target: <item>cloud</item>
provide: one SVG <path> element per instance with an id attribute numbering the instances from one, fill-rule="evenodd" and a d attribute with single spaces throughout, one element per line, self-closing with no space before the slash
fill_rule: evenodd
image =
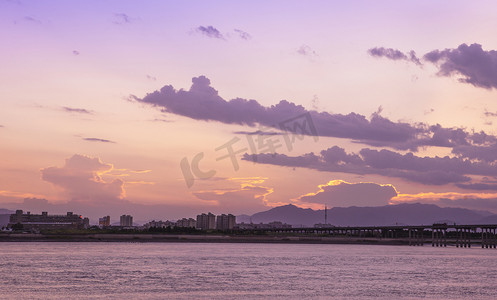
<path id="1" fill-rule="evenodd" d="M 260 154 L 254 155 L 244 154 L 241 160 L 252 161 L 257 163 L 293 167 L 300 167 L 322 171 L 358 174 L 373 174 L 396 178 L 402 178 L 408 181 L 431 185 L 443 185 L 452 183 L 470 183 L 471 179 L 468 175 L 491 176 L 497 176 L 497 169 L 495 165 L 456 157 L 420 157 L 410 153 L 402 154 L 384 149 L 380 151 L 367 148 L 362 149 L 359 153 L 348 153 L 342 148 L 335 146 L 322 151 L 318 155 L 311 153 L 293 157 L 282 154 Z M 472 188 L 472 186 L 461 184 L 461 188 Z"/>
<path id="2" fill-rule="evenodd" d="M 74 50 L 73 49 L 72 54 L 76 56 L 80 55 L 80 52 L 76 50 Z"/>
<path id="3" fill-rule="evenodd" d="M 457 156 L 486 162 L 490 163 L 494 163 L 497 159 L 497 145 L 494 143 L 490 145 L 479 146 L 477 145 L 466 145 L 456 146 L 452 149 L 452 153 Z"/>
<path id="4" fill-rule="evenodd" d="M 108 182 L 102 179 L 102 176 L 113 170 L 113 165 L 101 162 L 99 158 L 93 158 L 86 156 L 76 154 L 70 158 L 66 159 L 64 167 L 49 167 L 41 170 L 43 180 L 51 183 L 62 190 L 63 195 L 71 201 L 95 202 L 110 201 L 110 202 L 122 199 L 125 195 L 124 184 L 122 180 L 118 179 Z"/>
<path id="5" fill-rule="evenodd" d="M 114 19 L 113 23 L 119 25 L 132 23 L 134 20 L 134 18 L 133 18 L 128 15 L 124 13 L 115 13 L 114 15 Z"/>
<path id="6" fill-rule="evenodd" d="M 97 138 L 82 138 L 83 140 L 93 142 L 111 143 L 117 143 L 115 142 L 110 140 Z"/>
<path id="7" fill-rule="evenodd" d="M 307 45 L 304 44 L 299 47 L 299 49 L 297 49 L 297 53 L 304 56 L 317 56 L 317 54 L 312 48 Z"/>
<path id="8" fill-rule="evenodd" d="M 63 111 L 71 113 L 89 114 L 93 114 L 93 112 L 89 110 L 80 108 L 75 108 L 63 106 L 62 109 Z"/>
<path id="9" fill-rule="evenodd" d="M 424 128 L 400 122 L 395 123 L 381 116 L 377 113 L 373 114 L 370 120 L 363 116 L 355 113 L 351 113 L 347 115 L 331 114 L 324 112 L 308 111 L 302 106 L 283 100 L 277 104 L 269 107 L 262 106 L 255 100 L 249 100 L 238 98 L 227 101 L 220 97 L 217 90 L 210 86 L 210 80 L 203 75 L 192 79 L 192 87 L 188 90 L 175 90 L 170 84 L 142 98 L 131 96 L 135 101 L 152 105 L 159 108 L 163 111 L 188 117 L 198 120 L 222 122 L 228 124 L 236 124 L 254 126 L 258 124 L 275 128 L 280 128 L 282 123 L 308 113 L 310 125 L 314 126 L 318 135 L 324 136 L 355 139 L 368 144 L 377 142 L 381 144 L 389 144 L 402 147 L 411 140 L 416 139 L 416 136 L 424 132 Z"/>
<path id="10" fill-rule="evenodd" d="M 196 28 L 196 31 L 210 38 L 221 39 L 225 39 L 223 35 L 221 34 L 219 30 L 212 26 L 200 26 Z"/>
<path id="11" fill-rule="evenodd" d="M 272 188 L 267 187 L 260 185 L 268 178 L 256 177 L 250 178 L 232 178 L 228 180 L 240 185 L 239 188 L 210 190 L 204 191 L 199 191 L 192 193 L 199 199 L 210 202 L 215 206 L 221 207 L 227 211 L 238 214 L 243 213 L 254 213 L 267 208 L 267 196 L 273 192 Z"/>
<path id="12" fill-rule="evenodd" d="M 406 54 L 397 49 L 380 47 L 376 47 L 368 50 L 368 52 L 371 56 L 376 57 L 383 57 L 392 60 L 403 60 L 415 63 L 417 65 L 421 66 L 422 64 L 419 58 L 417 57 L 415 52 L 411 50 L 411 51 Z"/>
<path id="13" fill-rule="evenodd" d="M 258 125 L 270 127 L 289 132 L 309 135 L 350 139 L 357 143 L 378 147 L 388 147 L 398 150 L 418 151 L 420 147 L 431 146 L 444 147 L 458 149 L 454 154 L 463 157 L 469 157 L 471 151 L 477 151 L 478 147 L 497 147 L 497 137 L 483 132 L 470 132 L 463 128 L 445 128 L 438 124 L 434 125 L 429 125 L 421 123 L 394 122 L 382 116 L 380 110 L 372 114 L 370 118 L 353 112 L 346 115 L 308 110 L 302 106 L 285 100 L 271 106 L 263 106 L 255 100 L 248 100 L 241 98 L 236 98 L 228 101 L 219 96 L 218 91 L 212 87 L 209 79 L 203 75 L 192 79 L 192 84 L 189 90 L 176 90 L 170 84 L 141 98 L 131 95 L 130 99 L 157 107 L 162 111 L 188 117 L 197 120 L 221 122 L 227 124 L 236 124 L 254 127 Z M 304 123 L 308 126 L 304 131 L 302 127 Z M 488 156 L 481 159 L 489 160 Z M 497 153 L 493 156 L 497 159 Z"/>
<path id="14" fill-rule="evenodd" d="M 174 122 L 172 121 L 167 119 L 161 118 L 156 118 L 149 121 L 156 122 L 160 122 L 167 123 Z"/>
<path id="15" fill-rule="evenodd" d="M 485 111 L 484 114 L 486 117 L 497 117 L 497 112 L 493 112 Z"/>
<path id="16" fill-rule="evenodd" d="M 435 64 L 438 69 L 437 76 L 450 77 L 459 77 L 458 80 L 463 83 L 468 83 L 476 87 L 488 89 L 497 88 L 497 51 L 493 50 L 484 50 L 481 44 L 474 43 L 470 45 L 463 43 L 454 49 L 434 50 L 423 55 L 423 60 Z M 393 60 L 405 60 L 421 66 L 422 63 L 413 50 L 406 54 L 396 49 L 380 47 L 376 47 L 368 50 L 369 54 L 374 57 L 384 57 Z"/>
<path id="17" fill-rule="evenodd" d="M 30 22 L 38 24 L 42 24 L 42 21 L 39 19 L 33 16 L 25 16 L 24 19 L 25 20 L 29 22 Z"/>
<path id="18" fill-rule="evenodd" d="M 30 193 L 20 192 L 4 190 L 0 190 L 0 199 L 6 199 L 11 201 L 14 200 L 21 198 L 29 198 L 42 197 L 41 195 L 37 195 Z"/>
<path id="19" fill-rule="evenodd" d="M 147 79 L 152 81 L 156 81 L 158 79 L 154 76 L 152 76 L 147 74 L 146 77 Z"/>
<path id="20" fill-rule="evenodd" d="M 234 29 L 235 33 L 237 33 L 240 38 L 244 40 L 249 40 L 253 37 L 250 34 L 242 30 L 238 29 Z"/>
<path id="21" fill-rule="evenodd" d="M 468 83 L 478 87 L 489 89 L 493 88 L 497 88 L 497 51 L 493 50 L 488 51 L 484 50 L 480 44 L 475 43 L 470 45 L 464 44 L 459 45 L 457 49 L 434 50 L 424 55 L 424 59 L 437 65 L 439 69 L 438 75 L 448 77 L 457 76 L 462 76 L 458 81 Z"/>
<path id="22" fill-rule="evenodd" d="M 161 118 L 156 118 L 149 121 L 154 122 L 170 123 L 174 121 L 172 121 L 167 119 Z"/>
<path id="23" fill-rule="evenodd" d="M 326 204 L 331 207 L 367 206 L 379 206 L 388 205 L 391 198 L 397 196 L 397 191 L 391 184 L 384 185 L 373 183 L 350 183 L 339 180 L 332 180 L 325 184 L 318 186 L 319 190 L 317 192 L 304 195 L 297 198 L 298 201 L 303 202 Z"/>
<path id="24" fill-rule="evenodd" d="M 5 126 L 0 124 L 0 128 L 4 128 Z"/>

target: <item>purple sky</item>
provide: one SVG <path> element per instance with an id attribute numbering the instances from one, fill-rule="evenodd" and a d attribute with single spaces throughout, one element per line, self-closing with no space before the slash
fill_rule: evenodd
<path id="1" fill-rule="evenodd" d="M 72 210 L 94 219 L 109 214 L 115 221 L 120 214 L 134 214 L 137 221 L 190 217 L 202 212 L 249 214 L 289 202 L 303 207 L 370 206 L 408 202 L 434 203 L 445 206 L 485 209 L 497 213 L 497 101 L 497 71 L 496 4 L 491 1 L 417 1 L 413 3 L 385 1 L 252 1 L 243 3 L 230 1 L 179 2 L 175 1 L 138 2 L 134 1 L 48 1 L 0 0 L 0 79 L 2 83 L 0 119 L 0 155 L 0 207 L 57 213 Z"/>

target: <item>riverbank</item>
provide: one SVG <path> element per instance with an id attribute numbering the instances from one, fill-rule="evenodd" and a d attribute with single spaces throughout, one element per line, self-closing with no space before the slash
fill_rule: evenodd
<path id="1" fill-rule="evenodd" d="M 254 236 L 220 235 L 197 235 L 175 234 L 86 234 L 82 235 L 76 234 L 63 234 L 51 235 L 22 233 L 13 233 L 9 234 L 0 234 L 0 242 L 165 242 L 216 243 L 282 243 L 305 244 L 370 244 L 387 245 L 408 245 L 409 241 L 405 239 L 373 238 L 345 237 L 330 237 L 308 236 Z"/>

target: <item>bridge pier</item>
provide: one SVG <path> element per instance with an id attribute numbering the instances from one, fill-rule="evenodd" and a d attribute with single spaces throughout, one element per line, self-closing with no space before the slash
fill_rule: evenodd
<path id="1" fill-rule="evenodd" d="M 496 248 L 497 246 L 496 228 L 486 227 L 482 227 L 481 230 L 482 238 L 481 243 L 481 247 L 484 248 Z"/>
<path id="2" fill-rule="evenodd" d="M 447 233 L 446 224 L 444 228 L 443 225 L 440 225 L 432 227 L 432 247 L 446 247 L 447 245 Z"/>
<path id="3" fill-rule="evenodd" d="M 472 248 L 471 247 L 471 228 L 456 228 L 456 232 L 458 232 L 457 237 L 456 243 L 456 247 Z"/>
<path id="4" fill-rule="evenodd" d="M 424 228 L 410 228 L 408 229 L 409 239 L 409 245 L 412 246 L 423 246 L 424 244 L 423 234 L 424 232 Z"/>

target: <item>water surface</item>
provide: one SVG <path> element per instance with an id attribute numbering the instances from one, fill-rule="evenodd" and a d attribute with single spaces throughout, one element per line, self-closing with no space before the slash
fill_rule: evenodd
<path id="1" fill-rule="evenodd" d="M 305 298 L 390 299 L 497 299 L 497 249 L 465 248 L 445 248 L 365 245 L 251 244 L 203 243 L 108 243 L 24 242 L 18 243 L 0 243 L 0 272 L 0 299 L 154 299 L 175 298 L 184 299 L 198 298 L 205 299 L 270 298 L 293 299 Z"/>

